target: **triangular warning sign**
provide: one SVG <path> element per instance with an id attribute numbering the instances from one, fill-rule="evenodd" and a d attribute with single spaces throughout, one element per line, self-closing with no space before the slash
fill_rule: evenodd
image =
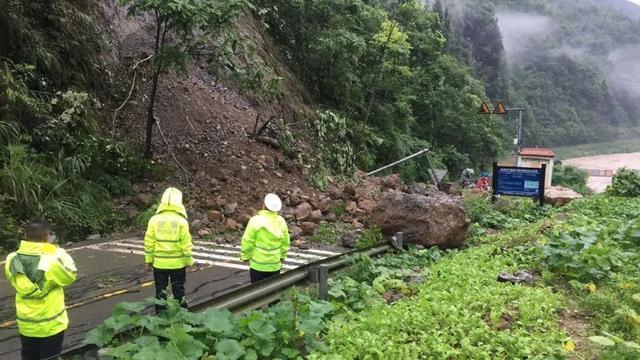
<path id="1" fill-rule="evenodd" d="M 500 115 L 507 115 L 507 112 L 504 104 L 502 101 L 498 101 L 500 102 L 497 102 L 495 108 L 494 106 L 493 114 Z"/>
<path id="2" fill-rule="evenodd" d="M 480 109 L 478 113 L 481 114 L 491 114 L 491 111 L 487 103 L 483 102 Z"/>

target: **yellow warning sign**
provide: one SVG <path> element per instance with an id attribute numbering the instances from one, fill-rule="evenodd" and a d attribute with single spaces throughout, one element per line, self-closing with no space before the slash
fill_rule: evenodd
<path id="1" fill-rule="evenodd" d="M 497 102 L 495 108 L 494 106 L 493 114 L 500 115 L 507 115 L 507 111 L 505 106 L 503 102 L 502 101 L 498 101 L 500 102 Z"/>
<path id="2" fill-rule="evenodd" d="M 491 114 L 491 111 L 487 103 L 483 102 L 480 109 L 478 113 L 481 114 Z"/>

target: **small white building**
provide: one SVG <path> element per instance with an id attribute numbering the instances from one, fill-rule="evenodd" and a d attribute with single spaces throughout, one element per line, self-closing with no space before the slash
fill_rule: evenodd
<path id="1" fill-rule="evenodd" d="M 542 164 L 546 164 L 546 168 L 545 187 L 550 187 L 552 182 L 554 159 L 556 155 L 551 149 L 545 148 L 522 148 L 518 154 L 516 166 L 523 167 L 540 168 Z"/>

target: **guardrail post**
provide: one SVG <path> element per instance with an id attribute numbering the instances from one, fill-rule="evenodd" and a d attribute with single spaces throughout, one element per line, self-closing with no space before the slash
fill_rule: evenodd
<path id="1" fill-rule="evenodd" d="M 329 269 L 326 264 L 321 264 L 318 268 L 318 291 L 320 300 L 328 300 L 328 279 Z"/>
<path id="2" fill-rule="evenodd" d="M 318 283 L 319 266 L 313 266 L 309 268 L 308 275 L 308 281 L 312 282 L 313 283 Z"/>

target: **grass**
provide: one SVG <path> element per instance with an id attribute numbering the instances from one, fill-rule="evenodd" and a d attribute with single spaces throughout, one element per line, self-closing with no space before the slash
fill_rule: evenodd
<path id="1" fill-rule="evenodd" d="M 640 138 L 633 138 L 635 139 L 617 140 L 619 141 L 601 143 L 583 144 L 574 146 L 560 147 L 553 148 L 553 150 L 556 154 L 559 160 L 564 160 L 572 158 L 599 155 L 606 154 L 625 153 L 640 152 Z"/>

